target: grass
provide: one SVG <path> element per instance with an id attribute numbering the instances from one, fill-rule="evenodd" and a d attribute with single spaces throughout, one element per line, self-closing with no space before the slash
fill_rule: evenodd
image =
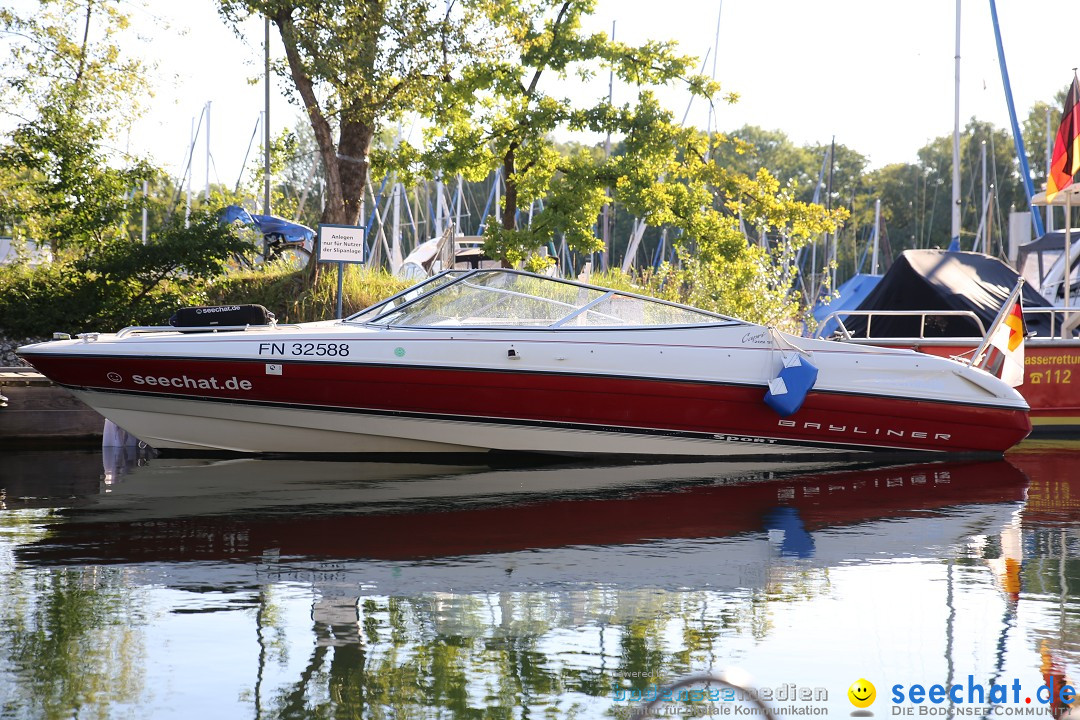
<path id="1" fill-rule="evenodd" d="M 216 305 L 241 304 L 261 304 L 275 314 L 279 321 L 292 323 L 331 319 L 336 315 L 337 268 L 329 265 L 321 268 L 316 286 L 305 289 L 306 271 L 272 266 L 266 269 L 235 272 L 219 280 L 208 290 L 209 302 Z M 408 287 L 413 283 L 393 276 L 386 270 L 346 265 L 343 279 L 343 314 L 348 316 Z"/>

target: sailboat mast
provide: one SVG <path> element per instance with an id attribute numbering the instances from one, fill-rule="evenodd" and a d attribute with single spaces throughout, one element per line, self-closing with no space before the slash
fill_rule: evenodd
<path id="1" fill-rule="evenodd" d="M 146 200 L 148 196 L 148 182 L 145 178 L 143 181 L 142 224 L 141 240 L 143 245 L 147 245 L 148 215 L 148 209 Z"/>
<path id="2" fill-rule="evenodd" d="M 205 189 L 204 200 L 209 203 L 210 195 L 210 166 L 211 162 L 210 141 L 210 115 L 211 101 L 207 101 L 205 107 L 205 122 L 206 126 L 205 133 L 205 153 L 206 157 L 205 180 Z"/>
<path id="3" fill-rule="evenodd" d="M 1044 233 L 1044 226 L 1040 213 L 1033 209 L 1031 204 L 1034 194 L 1034 189 L 1029 168 L 1027 155 L 1017 118 L 1004 52 L 1003 45 L 995 0 L 989 2 L 1002 80 L 1008 108 L 1016 153 L 1020 168 L 1020 176 L 1024 186 L 1029 208 L 1032 208 L 1031 216 L 1031 220 L 1037 237 L 1041 237 Z"/>
<path id="4" fill-rule="evenodd" d="M 264 20 L 264 82 L 265 86 L 263 124 L 265 141 L 264 150 L 264 193 L 263 214 L 271 215 L 271 144 L 270 121 L 270 37 L 270 19 L 267 15 Z"/>
<path id="5" fill-rule="evenodd" d="M 955 51 L 954 131 L 953 136 L 952 177 L 952 204 L 951 241 L 950 246 L 959 249 L 961 226 L 960 171 L 960 76 L 961 0 L 956 0 L 956 11 L 955 32 L 956 36 Z"/>
<path id="6" fill-rule="evenodd" d="M 824 268 L 824 274 L 829 278 L 831 272 L 830 289 L 836 289 L 836 264 L 837 256 L 836 247 L 838 234 L 835 229 L 831 234 L 831 243 L 829 233 L 825 234 L 826 244 L 823 261 L 827 259 L 830 267 Z M 832 206 L 832 194 L 833 172 L 835 164 L 835 136 L 832 136 L 829 155 L 830 161 L 827 184 L 826 201 L 826 211 L 831 214 Z"/>
<path id="7" fill-rule="evenodd" d="M 1052 113 L 1051 108 L 1047 107 L 1046 112 L 1046 177 L 1050 177 L 1052 162 L 1052 151 L 1054 140 L 1051 117 Z M 1053 205 L 1048 203 L 1046 207 L 1046 229 L 1049 233 L 1054 230 L 1054 222 Z"/>
<path id="8" fill-rule="evenodd" d="M 875 200 L 875 211 L 874 230 L 873 234 L 874 238 L 874 242 L 870 272 L 871 275 L 877 275 L 879 266 L 880 220 L 881 203 L 880 198 Z"/>
<path id="9" fill-rule="evenodd" d="M 603 242 L 603 249 L 601 266 L 604 271 L 608 270 L 610 262 L 611 246 L 611 223 L 610 219 L 611 213 L 610 188 L 605 190 L 609 200 L 605 204 L 602 211 L 602 229 L 601 234 Z M 611 133 L 609 129 L 606 136 L 604 145 L 605 161 L 609 158 L 611 147 Z M 613 67 L 609 71 L 609 91 L 608 102 L 610 107 L 613 101 Z M 613 43 L 615 36 L 615 20 L 612 24 L 611 39 Z"/>
<path id="10" fill-rule="evenodd" d="M 982 252 L 987 254 L 989 245 L 989 240 L 986 227 L 988 194 L 987 177 L 987 165 L 986 142 L 982 140 L 981 147 L 981 169 L 982 191 L 981 219 L 979 223 Z"/>
<path id="11" fill-rule="evenodd" d="M 193 173 L 192 162 L 196 139 L 195 121 L 194 116 L 191 121 L 188 168 L 184 180 L 186 183 L 186 195 L 185 218 L 184 222 L 185 228 L 189 227 L 191 208 L 191 196 L 192 192 L 191 183 L 191 177 Z"/>
<path id="12" fill-rule="evenodd" d="M 717 70 L 717 59 L 719 47 L 719 37 L 722 8 L 722 0 L 719 6 L 713 49 L 712 47 L 712 66 L 711 79 L 715 82 Z M 710 99 L 706 132 L 710 142 L 707 151 L 707 158 L 711 153 L 711 144 L 713 128 L 714 112 L 713 104 Z"/>
<path id="13" fill-rule="evenodd" d="M 435 223 L 434 227 L 435 231 L 435 237 L 441 237 L 445 229 L 445 222 L 449 214 L 446 205 L 445 199 L 444 184 L 440 174 L 436 182 L 436 196 Z"/>
<path id="14" fill-rule="evenodd" d="M 392 206 L 393 210 L 392 221 L 392 240 L 390 258 L 391 272 L 396 273 L 400 268 L 403 262 L 401 225 L 402 215 L 401 211 L 402 189 L 402 185 L 396 178 L 392 188 Z"/>

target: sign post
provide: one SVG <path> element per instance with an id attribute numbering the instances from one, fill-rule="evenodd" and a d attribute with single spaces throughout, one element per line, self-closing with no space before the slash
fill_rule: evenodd
<path id="1" fill-rule="evenodd" d="M 338 264 L 338 271 L 336 305 L 336 318 L 341 319 L 343 315 L 343 284 L 344 264 L 349 263 L 358 263 L 362 264 L 366 261 L 365 232 L 364 227 L 327 224 L 318 225 L 317 262 L 334 262 Z"/>

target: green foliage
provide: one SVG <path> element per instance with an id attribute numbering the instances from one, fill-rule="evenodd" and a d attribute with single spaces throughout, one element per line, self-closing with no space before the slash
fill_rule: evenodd
<path id="1" fill-rule="evenodd" d="M 17 122 L 8 142 L 0 146 L 0 216 L 16 236 L 50 245 L 54 253 L 69 247 L 90 247 L 110 240 L 121 234 L 128 216 L 141 206 L 130 194 L 155 174 L 146 162 L 134 162 L 120 169 L 105 155 L 104 144 L 117 134 L 119 124 L 129 122 L 136 114 L 139 96 L 145 88 L 140 64 L 124 57 L 117 40 L 128 24 L 127 17 L 110 3 L 91 0 L 38 0 L 38 13 L 19 15 L 10 10 L 0 10 L 0 31 L 12 47 L 0 86 L 0 108 Z"/>
<path id="2" fill-rule="evenodd" d="M 501 222 L 487 224 L 488 253 L 517 263 L 559 234 L 565 235 L 570 247 L 586 253 L 599 248 L 592 228 L 611 188 L 626 202 L 640 201 L 661 179 L 660 175 L 680 151 L 670 114 L 659 107 L 646 85 L 685 82 L 695 94 L 711 98 L 718 90 L 715 84 L 690 72 L 695 59 L 675 54 L 672 43 L 647 43 L 637 48 L 583 31 L 580 20 L 594 10 L 594 0 L 529 0 L 476 0 L 468 5 L 468 20 L 478 33 L 494 40 L 494 53 L 463 68 L 451 81 L 441 85 L 428 110 L 436 120 L 425 134 L 423 147 L 400 146 L 395 153 L 377 159 L 414 176 L 461 173 L 468 179 L 480 179 L 499 169 L 506 187 L 501 209 Z M 605 100 L 580 108 L 561 95 L 561 80 L 572 74 L 585 78 L 607 70 L 640 89 L 635 105 L 617 107 Z M 608 159 L 586 149 L 560 154 L 551 134 L 560 130 L 621 134 L 625 155 Z M 526 228 L 517 223 L 518 209 L 531 207 L 539 199 L 545 204 Z"/>
<path id="3" fill-rule="evenodd" d="M 272 160 L 279 157 L 280 169 L 275 174 L 279 182 L 271 188 L 275 196 L 273 203 L 273 213 L 280 216 L 289 217 L 300 223 L 313 228 L 320 222 L 322 204 L 321 189 L 325 179 L 322 159 L 310 125 L 301 122 L 297 126 L 287 147 L 281 148 L 286 151 L 276 155 L 272 146 Z M 283 207 L 287 208 L 287 215 L 280 211 Z M 258 177 L 261 183 L 261 172 Z"/>
<path id="4" fill-rule="evenodd" d="M 40 107 L 37 121 L 20 126 L 12 134 L 10 144 L 0 147 L 0 216 L 8 219 L 16 235 L 49 244 L 54 253 L 70 247 L 88 248 L 118 238 L 129 216 L 140 208 L 140 201 L 128 197 L 129 192 L 154 174 L 148 164 L 140 162 L 124 169 L 111 167 L 96 141 L 92 124 L 61 106 Z"/>
<path id="5" fill-rule="evenodd" d="M 1007 131 L 972 119 L 962 131 L 960 156 L 962 249 L 970 249 L 982 215 L 981 159 L 981 144 L 986 142 L 988 184 L 994 185 L 997 235 L 1003 236 L 1009 208 L 1020 209 L 1027 204 L 1012 139 Z M 915 247 L 947 247 L 951 237 L 952 136 L 935 137 L 918 151 L 918 162 L 915 166 L 918 186 L 911 188 L 917 194 L 908 196 L 911 214 L 905 224 L 897 223 L 893 213 L 904 213 L 904 205 L 883 207 L 883 215 L 892 226 L 905 229 L 901 237 L 915 237 Z M 899 249 L 912 246 L 902 243 Z"/>
<path id="6" fill-rule="evenodd" d="M 135 59 L 125 56 L 119 44 L 120 37 L 128 28 L 129 18 L 120 8 L 120 3 L 100 0 L 36 0 L 36 11 L 20 14 L 9 8 L 0 8 L 0 31 L 10 52 L 2 66 L 4 71 L 0 83 L 0 97 L 3 101 L 2 111 L 24 121 L 31 121 L 36 108 L 58 106 L 84 118 L 93 131 L 112 136 L 121 124 L 129 123 L 138 114 L 140 98 L 147 88 L 143 66 Z"/>
<path id="7" fill-rule="evenodd" d="M 189 227 L 184 227 L 183 218 L 176 218 L 145 245 L 122 239 L 112 239 L 84 253 L 63 253 L 54 262 L 34 267 L 21 263 L 0 267 L 0 333 L 15 337 L 47 336 L 54 332 L 110 331 L 129 325 L 164 324 L 179 306 L 206 303 L 205 288 L 212 279 L 223 274 L 231 258 L 248 247 L 232 227 L 219 225 L 215 212 L 193 213 Z"/>
<path id="8" fill-rule="evenodd" d="M 859 270 L 858 262 L 873 225 L 875 200 L 881 199 L 882 235 L 889 247 L 882 246 L 883 262 L 911 247 L 946 247 L 950 239 L 950 214 L 952 158 L 952 135 L 943 135 L 928 142 L 918 153 L 916 161 L 867 170 L 867 158 L 853 149 L 837 143 L 832 168 L 832 193 L 829 197 L 822 186 L 819 201 L 835 208 L 846 208 L 851 218 L 837 234 L 839 276 L 845 277 Z M 1011 138 L 1006 131 L 972 119 L 961 132 L 962 240 L 964 249 L 970 249 L 981 220 L 982 200 L 980 146 L 986 142 L 988 163 L 988 183 L 995 185 L 992 225 L 995 240 L 1003 236 L 1009 210 L 1027 206 Z M 828 157 L 830 145 L 795 146 L 784 133 L 750 126 L 730 132 L 716 154 L 722 166 L 750 174 L 763 167 L 782 180 L 798 200 L 811 201 L 824 160 Z M 992 252 L 1001 247 L 999 241 L 992 243 Z"/>
<path id="9" fill-rule="evenodd" d="M 570 248 L 586 255 L 603 248 L 593 226 L 609 198 L 654 228 L 670 228 L 678 238 L 683 276 L 678 281 L 695 289 L 692 299 L 699 304 L 777 322 L 794 314 L 795 295 L 789 293 L 793 276 L 787 268 L 794 251 L 812 235 L 833 228 L 843 216 L 799 201 L 766 172 L 746 174 L 713 162 L 711 155 L 727 142 L 676 124 L 672 112 L 660 105 L 651 87 L 678 83 L 710 102 L 721 95 L 719 85 L 692 71 L 698 60 L 677 53 L 673 42 L 650 42 L 634 47 L 582 29 L 582 18 L 594 11 L 594 0 L 477 0 L 467 5 L 470 23 L 496 42 L 496 52 L 486 60 L 468 65 L 431 100 L 434 120 L 419 148 L 405 144 L 378 159 L 415 177 L 457 173 L 476 180 L 498 169 L 505 183 L 500 222 L 485 225 L 486 253 L 535 270 L 550 262 L 536 252 L 560 235 Z M 561 81 L 574 74 L 585 79 L 608 71 L 637 90 L 634 102 L 617 107 L 605 98 L 581 107 L 562 95 Z M 617 138 L 619 150 L 609 156 L 580 146 L 561 153 L 552 136 L 557 131 L 611 134 Z M 748 245 L 738 219 L 783 238 L 783 259 Z M 518 222 L 518 211 L 539 201 L 543 203 L 526 227 Z"/>
<path id="10" fill-rule="evenodd" d="M 682 251 L 679 265 L 664 263 L 655 270 L 648 268 L 630 273 L 615 269 L 593 274 L 589 281 L 594 284 L 618 290 L 624 290 L 685 304 L 758 323 L 770 325 L 798 334 L 805 312 L 801 295 L 791 290 L 792 278 L 790 263 L 796 245 L 789 242 L 780 261 L 758 246 L 748 246 L 746 252 L 734 258 L 715 256 L 710 259 Z"/>
<path id="11" fill-rule="evenodd" d="M 285 218 L 293 218 L 297 212 L 299 197 L 296 186 L 296 176 L 299 171 L 296 161 L 296 157 L 300 140 L 297 134 L 287 127 L 270 140 L 271 214 Z M 264 190 L 267 171 L 263 155 L 261 151 L 257 156 L 251 159 L 247 171 L 248 182 L 238 186 L 235 193 L 224 190 L 222 200 L 228 200 L 227 204 L 236 204 L 248 207 L 250 212 L 263 213 Z M 255 205 L 250 202 L 249 198 L 257 198 Z M 275 183 L 275 178 L 285 181 Z M 313 224 L 318 223 L 317 215 Z"/>
<path id="12" fill-rule="evenodd" d="M 1029 109 L 1027 117 L 1023 121 L 1021 132 L 1030 161 L 1029 165 L 1036 190 L 1045 188 L 1046 180 L 1046 151 L 1049 133 L 1051 147 L 1061 121 L 1061 114 L 1070 84 L 1066 84 L 1054 97 L 1052 102 L 1038 101 Z"/>
<path id="13" fill-rule="evenodd" d="M 713 156 L 720 166 L 752 177 L 763 168 L 792 188 L 798 199 L 808 201 L 812 199 L 816 188 L 822 163 L 829 146 L 797 146 L 781 130 L 767 130 L 757 126 L 744 126 L 723 135 L 724 142 L 718 143 Z M 835 183 L 836 187 L 843 187 L 842 183 Z"/>

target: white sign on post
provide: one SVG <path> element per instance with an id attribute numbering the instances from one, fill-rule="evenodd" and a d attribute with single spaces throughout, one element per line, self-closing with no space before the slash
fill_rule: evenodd
<path id="1" fill-rule="evenodd" d="M 322 224 L 318 225 L 318 262 L 365 263 L 364 234 L 364 227 Z"/>

